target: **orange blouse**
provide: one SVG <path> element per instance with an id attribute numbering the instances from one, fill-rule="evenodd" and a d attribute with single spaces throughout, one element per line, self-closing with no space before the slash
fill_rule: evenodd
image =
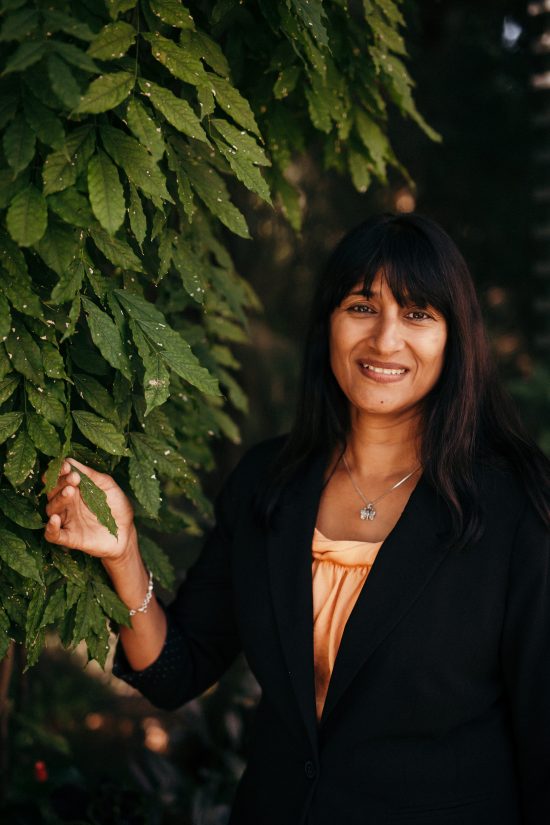
<path id="1" fill-rule="evenodd" d="M 312 565 L 314 629 L 314 662 L 317 717 L 320 719 L 330 679 L 345 625 L 378 552 L 383 542 L 377 542 L 333 540 L 326 537 L 315 527 L 312 548 Z"/>

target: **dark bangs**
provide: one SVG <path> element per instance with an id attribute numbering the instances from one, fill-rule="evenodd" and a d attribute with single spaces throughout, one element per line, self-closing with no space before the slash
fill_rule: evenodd
<path id="1" fill-rule="evenodd" d="M 354 229 L 340 242 L 329 260 L 319 285 L 319 301 L 315 303 L 317 311 L 327 319 L 333 311 L 352 290 L 362 283 L 362 291 L 366 297 L 370 297 L 372 284 L 377 274 L 381 271 L 397 302 L 402 306 L 414 305 L 420 308 L 431 306 L 450 321 L 451 315 L 452 296 L 447 275 L 452 267 L 455 251 L 460 256 L 457 249 L 449 250 L 446 244 L 436 243 L 418 226 L 403 218 L 386 215 L 377 220 L 367 221 Z"/>

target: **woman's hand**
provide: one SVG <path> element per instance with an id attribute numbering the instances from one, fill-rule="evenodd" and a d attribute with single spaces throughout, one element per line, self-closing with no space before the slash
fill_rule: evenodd
<path id="1" fill-rule="evenodd" d="M 56 487 L 47 495 L 48 499 L 46 510 L 49 520 L 45 529 L 45 537 L 47 541 L 68 548 L 81 550 L 91 555 L 99 557 L 105 562 L 116 561 L 122 558 L 135 537 L 134 513 L 130 501 L 111 476 L 94 470 L 71 458 L 67 458 L 62 466 Z M 105 494 L 118 530 L 118 538 L 112 535 L 98 520 L 83 501 L 79 488 L 80 477 L 69 465 L 73 465 L 83 474 L 87 475 Z"/>

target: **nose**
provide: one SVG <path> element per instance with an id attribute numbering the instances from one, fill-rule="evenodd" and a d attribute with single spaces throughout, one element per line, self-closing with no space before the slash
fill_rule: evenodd
<path id="1" fill-rule="evenodd" d="M 380 312 L 370 330 L 371 334 L 369 343 L 373 350 L 381 354 L 389 354 L 400 350 L 402 346 L 402 337 L 399 322 L 399 318 L 386 313 Z"/>

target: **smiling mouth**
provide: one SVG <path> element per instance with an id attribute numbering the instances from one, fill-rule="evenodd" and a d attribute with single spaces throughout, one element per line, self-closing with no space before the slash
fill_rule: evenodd
<path id="1" fill-rule="evenodd" d="M 366 370 L 375 374 L 382 375 L 394 376 L 401 375 L 408 371 L 406 368 L 383 368 L 374 366 L 369 364 L 365 362 L 361 362 L 361 367 Z"/>

